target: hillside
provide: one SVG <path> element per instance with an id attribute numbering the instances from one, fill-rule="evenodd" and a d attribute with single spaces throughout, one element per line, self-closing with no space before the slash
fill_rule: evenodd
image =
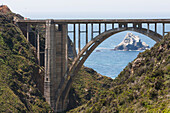
<path id="1" fill-rule="evenodd" d="M 116 79 L 115 78 L 111 84 L 110 83 L 111 87 L 107 90 L 103 90 L 103 92 L 101 93 L 96 93 L 96 95 L 85 104 L 81 106 L 69 111 L 74 113 L 75 112 L 96 113 L 100 112 L 101 113 L 108 113 L 119 112 L 123 113 L 134 112 L 163 112 L 167 113 L 170 112 L 170 57 L 170 34 L 168 34 L 162 41 L 158 43 L 153 47 L 151 49 L 139 54 L 137 58 L 132 62 L 128 64 L 124 70 L 120 73 Z"/>
<path id="2" fill-rule="evenodd" d="M 108 90 L 111 86 L 111 82 L 114 80 L 108 77 L 104 76 L 103 76 L 97 73 L 97 72 L 90 68 L 86 67 L 83 66 L 78 73 L 74 79 L 73 84 L 70 91 L 69 98 L 70 103 L 69 104 L 68 110 L 84 104 L 88 102 L 91 98 L 96 96 L 101 93 Z"/>
<path id="3" fill-rule="evenodd" d="M 14 14 L 13 13 L 7 14 L 2 14 L 4 13 L 0 14 L 0 112 L 48 112 L 51 110 L 49 106 L 45 101 L 45 99 L 40 92 L 37 87 L 35 78 L 36 79 L 37 78 L 41 79 L 42 77 L 39 73 L 39 67 L 36 63 L 36 56 L 35 56 L 33 47 L 28 43 L 20 30 L 17 26 L 12 23 Z"/>

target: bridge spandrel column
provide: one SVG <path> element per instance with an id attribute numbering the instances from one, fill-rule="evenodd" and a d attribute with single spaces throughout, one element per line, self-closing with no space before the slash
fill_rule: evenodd
<path id="1" fill-rule="evenodd" d="M 142 29 L 142 23 L 138 23 L 138 28 L 141 29 Z"/>
<path id="2" fill-rule="evenodd" d="M 53 87 L 56 82 L 56 36 L 55 32 L 56 32 L 55 24 L 53 20 L 47 20 L 46 23 L 46 31 L 45 48 L 45 69 L 44 86 L 44 95 L 46 99 L 46 100 L 51 106 L 53 108 L 55 101 L 54 96 L 55 98 L 55 91 L 56 91 L 55 87 Z"/>

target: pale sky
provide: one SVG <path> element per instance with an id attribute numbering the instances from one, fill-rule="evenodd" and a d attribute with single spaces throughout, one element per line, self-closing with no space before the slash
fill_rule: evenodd
<path id="1" fill-rule="evenodd" d="M 111 18 L 109 19 L 116 18 L 170 18 L 170 0 L 0 0 L 0 4 L 8 5 L 11 10 L 16 13 L 18 13 L 24 16 L 24 17 L 37 18 Z"/>

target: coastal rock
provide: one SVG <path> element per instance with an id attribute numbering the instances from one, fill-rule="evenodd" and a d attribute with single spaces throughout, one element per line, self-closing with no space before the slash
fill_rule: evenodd
<path id="1" fill-rule="evenodd" d="M 136 36 L 131 33 L 127 33 L 127 34 L 124 39 L 119 45 L 114 48 L 114 50 L 121 50 L 125 51 L 134 50 L 144 50 L 149 48 L 149 46 L 144 42 L 142 42 L 140 38 L 138 37 L 140 36 Z"/>
<path id="2" fill-rule="evenodd" d="M 68 46 L 68 57 L 72 59 L 73 60 L 76 56 L 76 50 L 74 50 L 73 42 L 71 40 L 69 36 L 68 37 L 68 42 L 67 40 Z"/>
<path id="3" fill-rule="evenodd" d="M 11 10 L 5 5 L 0 5 L 0 13 L 11 13 Z"/>

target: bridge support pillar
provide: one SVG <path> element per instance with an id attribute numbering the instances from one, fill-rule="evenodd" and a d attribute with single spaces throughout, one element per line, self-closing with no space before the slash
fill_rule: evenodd
<path id="1" fill-rule="evenodd" d="M 46 23 L 46 31 L 45 48 L 45 69 L 44 86 L 44 95 L 46 99 L 46 101 L 50 104 L 53 109 L 55 105 L 55 91 L 56 93 L 55 84 L 57 79 L 56 72 L 56 37 L 55 32 L 56 30 L 55 25 L 53 20 L 47 20 Z"/>
<path id="2" fill-rule="evenodd" d="M 37 53 L 38 65 L 40 65 L 40 39 L 39 30 L 38 28 L 37 39 L 37 45 L 36 43 L 37 47 Z"/>
<path id="3" fill-rule="evenodd" d="M 64 98 L 61 91 L 65 89 L 61 89 L 61 87 L 64 83 L 65 78 L 66 74 L 65 76 L 67 70 L 68 60 L 68 55 L 67 50 L 68 52 L 67 47 L 68 49 L 67 45 L 68 47 L 67 38 L 68 38 L 67 33 L 67 24 L 59 24 L 58 27 L 58 31 L 56 31 L 56 39 L 57 37 L 56 51 L 57 55 L 56 60 L 57 58 L 56 62 L 57 70 L 56 68 L 57 72 L 57 82 L 61 84 L 57 84 L 57 90 L 58 90 L 57 92 L 61 94 L 59 97 L 59 94 L 56 94 L 57 97 L 55 97 L 56 99 L 56 103 L 54 111 L 57 112 L 62 112 L 66 110 L 67 106 L 64 106 Z"/>
<path id="4" fill-rule="evenodd" d="M 50 105 L 54 112 L 61 112 L 65 110 L 67 106 L 64 106 L 63 102 L 65 97 L 62 96 L 62 85 L 64 82 L 65 78 L 64 78 L 67 68 L 67 29 L 67 25 L 59 25 L 58 29 L 57 31 L 56 26 L 53 20 L 47 20 L 46 23 L 46 31 L 45 50 L 45 68 L 44 87 L 44 95 L 46 99 L 46 100 Z"/>
<path id="5" fill-rule="evenodd" d="M 26 29 L 27 33 L 27 37 L 26 35 L 27 41 L 29 41 L 29 36 L 30 24 L 27 24 L 27 31 Z"/>

